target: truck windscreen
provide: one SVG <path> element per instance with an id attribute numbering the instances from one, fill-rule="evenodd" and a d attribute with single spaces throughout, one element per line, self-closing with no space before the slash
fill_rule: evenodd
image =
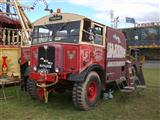
<path id="1" fill-rule="evenodd" d="M 35 26 L 32 34 L 32 44 L 38 44 L 48 42 L 56 42 L 73 43 L 78 43 L 79 39 L 80 25 L 80 21 L 77 21 L 73 22 L 60 23 L 45 25 L 39 26 Z"/>

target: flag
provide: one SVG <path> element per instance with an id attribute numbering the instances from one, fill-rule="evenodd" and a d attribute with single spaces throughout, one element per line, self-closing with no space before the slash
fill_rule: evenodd
<path id="1" fill-rule="evenodd" d="M 126 17 L 126 23 L 131 23 L 135 24 L 135 19 L 134 18 Z"/>

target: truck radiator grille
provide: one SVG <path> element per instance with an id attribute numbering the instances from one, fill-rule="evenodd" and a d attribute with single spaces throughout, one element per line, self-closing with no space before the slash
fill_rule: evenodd
<path id="1" fill-rule="evenodd" d="M 38 64 L 39 62 L 38 67 L 38 72 L 53 73 L 54 71 L 55 56 L 55 48 L 53 47 L 47 46 L 46 48 L 44 47 L 39 47 L 38 52 L 39 53 L 38 56 Z"/>

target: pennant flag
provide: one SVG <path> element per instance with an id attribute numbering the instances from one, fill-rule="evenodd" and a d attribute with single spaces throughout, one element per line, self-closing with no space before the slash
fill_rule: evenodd
<path id="1" fill-rule="evenodd" d="M 126 17 L 126 23 L 131 23 L 135 24 L 135 19 L 133 18 Z"/>

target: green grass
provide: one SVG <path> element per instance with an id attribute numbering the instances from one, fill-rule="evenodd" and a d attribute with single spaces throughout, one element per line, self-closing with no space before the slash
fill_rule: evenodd
<path id="1" fill-rule="evenodd" d="M 20 93 L 20 99 L 15 98 L 11 98 L 7 100 L 7 103 L 3 101 L 0 101 L 0 120 L 160 120 L 160 69 L 144 69 L 145 79 L 146 79 L 147 87 L 144 91 L 137 90 L 137 91 L 129 95 L 123 96 L 119 91 L 115 91 L 114 94 L 114 98 L 111 100 L 103 100 L 93 109 L 89 111 L 80 111 L 74 108 L 74 106 L 72 102 L 71 94 L 70 93 L 60 94 L 56 94 L 52 95 L 47 104 L 37 102 L 37 101 L 32 100 L 28 94 L 22 91 Z M 8 87 L 6 90 L 7 94 L 16 93 L 13 91 L 15 87 Z"/>

